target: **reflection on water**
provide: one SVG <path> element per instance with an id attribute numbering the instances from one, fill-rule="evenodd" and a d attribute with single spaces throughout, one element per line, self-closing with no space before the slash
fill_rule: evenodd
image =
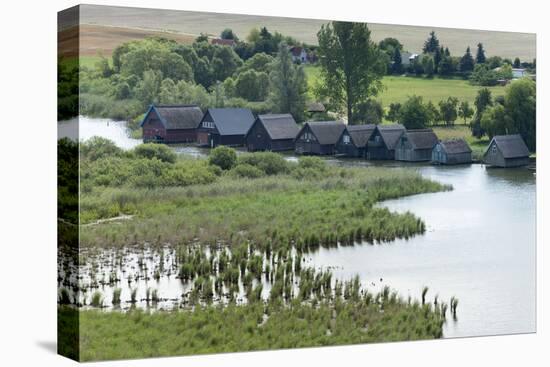
<path id="1" fill-rule="evenodd" d="M 491 169 L 479 164 L 452 167 L 434 166 L 425 163 L 373 162 L 357 159 L 340 159 L 332 157 L 325 159 L 333 164 L 352 166 L 414 167 L 425 177 L 454 186 L 454 191 L 418 195 L 385 202 L 381 205 L 398 212 L 410 211 L 424 220 L 427 225 L 426 234 L 407 240 L 398 240 L 388 244 L 322 249 L 308 256 L 308 262 L 318 267 L 331 268 L 337 278 L 348 279 L 357 273 L 368 288 L 379 291 L 385 284 L 397 289 L 403 297 L 412 296 L 419 299 L 422 286 L 429 286 L 429 299 L 439 294 L 439 299 L 448 303 L 451 296 L 459 297 L 458 322 L 448 321 L 443 331 L 446 337 L 535 332 L 535 312 L 536 297 L 535 246 L 536 184 L 533 172 L 527 169 Z M 97 134 L 115 141 L 122 148 L 129 149 L 142 142 L 128 137 L 124 123 L 80 117 L 80 138 L 85 140 Z M 174 146 L 177 153 L 197 157 L 208 155 L 208 150 L 188 145 Z M 182 291 L 181 285 L 176 279 L 165 281 L 178 285 L 174 289 L 166 283 L 166 296 L 174 300 Z M 286 159 L 295 160 L 295 155 L 285 154 Z M 178 290 L 172 296 L 170 289 Z"/>
<path id="2" fill-rule="evenodd" d="M 417 298 L 424 284 L 430 288 L 429 295 L 439 294 L 440 299 L 447 302 L 452 295 L 459 298 L 459 322 L 447 322 L 444 331 L 446 337 L 534 332 L 536 323 L 535 314 L 536 279 L 535 266 L 535 179 L 533 173 L 526 169 L 486 169 L 482 164 L 458 167 L 434 167 L 426 166 L 418 168 L 424 177 L 453 185 L 454 191 L 419 195 L 385 202 L 381 205 L 398 212 L 411 211 L 427 223 L 427 231 L 424 235 L 383 245 L 365 245 L 332 249 L 321 249 L 311 256 L 313 263 L 320 267 L 337 266 L 335 273 L 337 277 L 347 277 L 353 274 L 360 274 L 363 282 L 373 289 L 378 289 L 387 284 L 405 296 L 409 294 Z"/>

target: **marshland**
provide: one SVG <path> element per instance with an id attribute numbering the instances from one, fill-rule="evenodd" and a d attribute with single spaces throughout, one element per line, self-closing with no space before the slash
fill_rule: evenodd
<path id="1" fill-rule="evenodd" d="M 111 158 L 81 157 L 82 167 L 86 167 L 81 194 L 82 248 L 78 256 L 60 252 L 60 303 L 71 303 L 70 308 L 59 308 L 63 318 L 70 318 L 75 302 L 81 311 L 82 332 L 88 330 L 91 341 L 99 330 L 121 336 L 98 327 L 105 322 L 122 329 L 126 313 L 149 325 L 165 325 L 177 318 L 192 324 L 212 312 L 227 312 L 226 318 L 259 312 L 268 315 L 273 287 L 286 307 L 279 312 L 289 312 L 278 333 L 297 335 L 296 325 L 304 323 L 304 318 L 290 319 L 293 301 L 305 309 L 311 328 L 298 330 L 320 334 L 310 345 L 349 343 L 364 320 L 346 318 L 347 322 L 358 322 L 355 329 L 348 327 L 349 335 L 331 339 L 317 321 L 328 308 L 335 307 L 338 292 L 345 307 L 364 307 L 344 298 L 346 284 L 359 277 L 361 296 L 381 300 L 385 291 L 396 296 L 396 313 L 416 312 L 408 305 L 421 304 L 423 287 L 428 287 L 426 298 L 435 318 L 435 300 L 440 314 L 445 304 L 445 319 L 430 337 L 445 337 L 534 331 L 534 232 L 535 178 L 529 170 L 486 169 L 482 164 L 449 168 L 391 162 L 380 163 L 332 158 L 306 160 L 289 155 L 273 156 L 260 153 L 258 160 L 243 152 L 236 152 L 236 165 L 226 171 L 212 167 L 207 152 L 189 145 L 170 148 L 176 155 L 160 151 L 162 159 L 137 157 L 135 151 L 108 134 L 117 144 L 104 144 Z M 188 175 L 182 174 L 174 187 L 173 176 L 156 175 L 153 179 L 170 183 L 151 190 L 151 176 L 129 179 L 124 170 L 111 168 L 142 159 L 154 161 L 162 167 L 186 167 Z M 178 350 L 178 354 L 229 350 L 231 337 L 204 335 L 201 343 Z M 300 297 L 300 273 L 314 274 L 312 283 L 301 284 L 314 289 L 315 277 L 330 277 L 331 292 L 312 293 L 307 304 Z M 235 329 L 240 338 L 253 337 L 249 345 L 260 347 L 263 333 L 274 325 L 262 321 L 257 324 L 268 327 L 252 333 Z M 428 338 L 424 331 L 407 335 L 386 329 L 385 335 L 394 335 L 396 339 Z M 105 128 L 106 122 L 88 119 L 95 131 Z M 128 324 L 141 342 L 147 343 L 138 333 L 140 323 Z M 451 310 L 451 297 L 459 300 L 455 320 Z M 78 268 L 82 279 L 68 279 Z M 357 341 L 375 340 L 358 333 Z M 392 328 L 390 320 L 376 328 Z M 116 358 L 118 352 L 113 350 L 104 355 Z M 187 181 L 186 177 L 203 180 L 199 183 Z M 333 201 L 318 199 L 326 193 Z M 277 282 L 277 271 L 284 284 Z M 261 348 L 278 347 L 272 343 Z M 190 310 L 200 310 L 200 317 Z M 259 261 L 262 269 L 258 280 Z"/>

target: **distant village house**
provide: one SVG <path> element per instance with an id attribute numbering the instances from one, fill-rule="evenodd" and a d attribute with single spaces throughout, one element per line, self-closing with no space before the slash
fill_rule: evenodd
<path id="1" fill-rule="evenodd" d="M 211 44 L 214 45 L 226 46 L 235 47 L 236 44 L 235 40 L 231 39 L 230 39 L 215 38 L 211 40 Z"/>
<path id="2" fill-rule="evenodd" d="M 145 115 L 140 125 L 142 128 L 143 142 L 181 143 L 194 142 L 197 140 L 197 128 L 201 121 L 203 114 L 200 108 L 195 105 L 151 105 Z"/>
<path id="3" fill-rule="evenodd" d="M 307 63 L 308 59 L 308 55 L 307 54 L 306 49 L 300 46 L 293 46 L 295 47 L 291 47 L 289 51 L 290 51 L 292 58 L 293 62 L 298 63 Z"/>

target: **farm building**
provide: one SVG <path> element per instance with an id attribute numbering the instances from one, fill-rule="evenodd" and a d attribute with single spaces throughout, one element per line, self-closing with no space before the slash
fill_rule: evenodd
<path id="1" fill-rule="evenodd" d="M 366 154 L 367 142 L 377 125 L 371 124 L 365 125 L 348 125 L 341 135 L 336 144 L 336 153 L 351 157 L 365 157 Z"/>
<path id="2" fill-rule="evenodd" d="M 245 136 L 245 145 L 249 151 L 265 150 L 272 151 L 294 150 L 294 141 L 300 129 L 291 114 L 267 114 L 258 116 Z"/>
<path id="3" fill-rule="evenodd" d="M 290 51 L 293 62 L 298 63 L 306 63 L 308 60 L 307 56 L 308 56 L 305 48 L 298 46 L 293 46 L 295 47 L 291 47 L 289 51 Z"/>
<path id="4" fill-rule="evenodd" d="M 529 164 L 529 151 L 520 135 L 516 134 L 517 135 L 508 135 L 494 136 L 491 141 L 486 151 L 485 151 L 483 159 L 486 164 L 498 167 L 515 167 L 527 165 Z"/>
<path id="5" fill-rule="evenodd" d="M 452 140 L 439 141 L 434 147 L 432 151 L 432 162 L 436 164 L 442 164 L 447 165 L 471 163 L 472 159 L 472 150 L 464 139 L 450 139 Z"/>
<path id="6" fill-rule="evenodd" d="M 432 129 L 418 129 L 416 130 L 408 130 L 399 138 L 395 147 L 395 160 L 402 161 L 411 161 L 415 162 L 422 161 L 430 161 L 431 159 L 433 147 L 438 143 L 438 139 Z"/>
<path id="7" fill-rule="evenodd" d="M 376 125 L 376 126 L 367 143 L 367 159 L 374 160 L 391 160 L 395 159 L 395 148 L 401 136 L 405 131 L 405 127 L 400 124 L 394 124 L 392 125 Z"/>
<path id="8" fill-rule="evenodd" d="M 195 105 L 158 105 L 160 106 L 151 105 L 145 115 L 140 125 L 143 130 L 143 142 L 150 142 L 179 143 L 191 142 L 195 142 L 197 138 L 197 134 L 196 130 L 200 123 L 203 114 L 200 108 Z"/>
<path id="9" fill-rule="evenodd" d="M 245 108 L 210 108 L 204 115 L 197 130 L 197 140 L 200 145 L 204 146 L 215 147 L 219 145 L 238 146 L 244 145 L 245 141 L 244 137 L 254 122 L 254 117 L 251 111 Z"/>
<path id="10" fill-rule="evenodd" d="M 302 128 L 298 134 L 295 141 L 295 152 L 301 154 L 308 154 L 327 155 L 335 153 L 335 145 L 345 128 L 344 122 L 338 121 L 322 121 L 320 122 L 307 122 Z"/>

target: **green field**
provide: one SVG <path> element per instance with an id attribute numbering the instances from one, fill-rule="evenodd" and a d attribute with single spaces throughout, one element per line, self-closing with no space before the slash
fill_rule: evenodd
<path id="1" fill-rule="evenodd" d="M 386 108 L 391 103 L 403 103 L 409 96 L 416 95 L 422 96 L 427 101 L 438 102 L 450 96 L 456 97 L 461 101 L 467 101 L 473 105 L 477 91 L 482 87 L 471 85 L 467 80 L 435 78 L 430 79 L 418 77 L 390 76 L 386 76 L 383 80 L 385 90 L 380 94 L 378 98 Z M 319 77 L 319 67 L 313 66 L 306 66 L 305 69 L 308 80 L 308 86 L 310 91 L 310 95 L 313 99 L 312 91 Z M 493 97 L 504 95 L 505 88 L 500 85 L 495 87 L 489 87 L 492 93 Z"/>

